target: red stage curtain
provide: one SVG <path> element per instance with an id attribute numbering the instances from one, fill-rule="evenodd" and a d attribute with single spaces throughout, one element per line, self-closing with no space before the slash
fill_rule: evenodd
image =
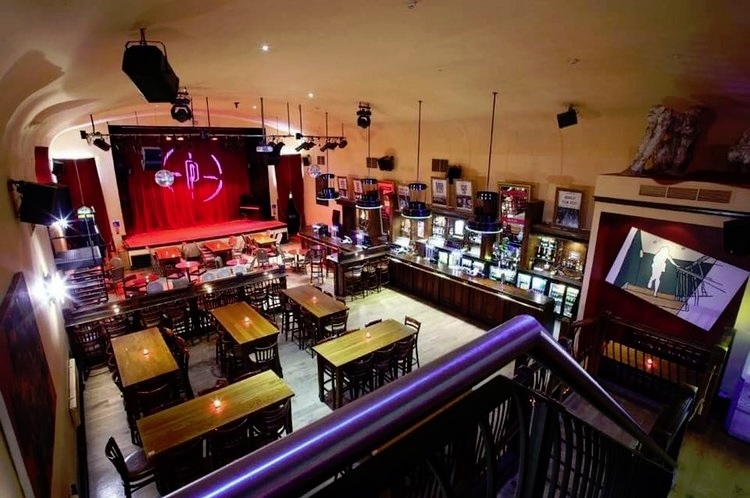
<path id="1" fill-rule="evenodd" d="M 277 182 L 278 204 L 277 208 L 279 222 L 287 223 L 287 209 L 290 190 L 294 200 L 295 206 L 299 214 L 300 226 L 305 226 L 304 205 L 304 184 L 302 176 L 301 155 L 282 155 L 278 164 L 275 169 Z"/>
<path id="2" fill-rule="evenodd" d="M 95 219 L 101 235 L 109 249 L 114 247 L 110 225 L 103 193 L 97 169 L 95 159 L 89 158 L 76 160 L 65 159 L 63 169 L 60 175 L 56 175 L 59 183 L 69 187 L 74 210 L 84 206 L 94 207 L 95 212 Z"/>
<path id="3" fill-rule="evenodd" d="M 49 147 L 36 146 L 34 151 L 35 165 L 35 170 L 36 178 L 38 183 L 51 183 L 53 182 L 48 155 Z"/>
<path id="4" fill-rule="evenodd" d="M 227 147 L 208 140 L 199 140 L 173 146 L 161 145 L 164 161 L 163 167 L 175 173 L 175 183 L 170 187 L 162 187 L 156 184 L 154 178 L 156 171 L 143 169 L 140 149 L 137 145 L 125 147 L 124 156 L 131 173 L 127 180 L 132 212 L 132 226 L 125 227 L 130 234 L 134 234 L 157 230 L 173 229 L 228 221 L 239 218 L 239 207 L 241 195 L 249 193 L 249 179 L 244 146 Z"/>

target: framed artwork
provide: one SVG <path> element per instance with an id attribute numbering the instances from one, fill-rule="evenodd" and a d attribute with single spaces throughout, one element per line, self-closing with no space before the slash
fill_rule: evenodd
<path id="1" fill-rule="evenodd" d="M 556 191 L 553 219 L 553 224 L 561 227 L 578 229 L 581 225 L 581 215 L 584 192 L 580 190 L 574 190 L 558 187 Z"/>
<path id="2" fill-rule="evenodd" d="M 447 208 L 448 202 L 448 187 L 447 179 L 443 178 L 432 177 L 432 205 L 446 206 Z"/>
<path id="3" fill-rule="evenodd" d="M 532 188 L 530 184 L 526 184 L 504 183 L 500 182 L 498 186 L 500 197 L 500 207 L 501 219 L 505 221 L 518 222 L 523 223 L 528 203 L 531 199 L 532 192 Z"/>
<path id="4" fill-rule="evenodd" d="M 711 329 L 748 278 L 748 271 L 651 233 L 631 227 L 606 277 L 607 282 L 630 294 L 707 331 Z"/>
<path id="5" fill-rule="evenodd" d="M 456 198 L 456 209 L 472 211 L 473 209 L 473 190 L 471 181 L 463 180 L 455 180 Z"/>
<path id="6" fill-rule="evenodd" d="M 407 208 L 410 199 L 409 194 L 409 189 L 407 185 L 397 185 L 397 193 L 398 211 L 400 212 Z"/>
<path id="7" fill-rule="evenodd" d="M 55 436 L 55 414 L 56 394 L 34 314 L 34 310 L 23 274 L 19 272 L 14 275 L 0 309 L 0 412 L 0 423 L 8 445 L 10 453 L 26 495 L 41 498 L 52 496 L 53 451 Z"/>
<path id="8" fill-rule="evenodd" d="M 337 187 L 341 198 L 345 198 L 345 199 L 349 197 L 348 178 L 344 176 L 337 176 Z"/>
<path id="9" fill-rule="evenodd" d="M 354 200 L 358 200 L 362 198 L 363 193 L 363 189 L 362 180 L 359 178 L 353 178 L 352 181 L 352 185 L 354 196 Z"/>

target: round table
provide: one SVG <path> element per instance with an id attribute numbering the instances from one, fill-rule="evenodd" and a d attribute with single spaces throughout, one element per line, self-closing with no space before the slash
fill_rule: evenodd
<path id="1" fill-rule="evenodd" d="M 199 262 L 195 261 L 179 261 L 175 266 L 175 268 L 186 271 L 188 277 L 188 281 L 190 281 L 190 272 L 199 266 Z"/>

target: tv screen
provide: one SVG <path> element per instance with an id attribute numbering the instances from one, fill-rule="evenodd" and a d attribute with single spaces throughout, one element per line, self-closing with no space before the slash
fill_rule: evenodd
<path id="1" fill-rule="evenodd" d="M 162 151 L 160 147 L 147 147 L 142 147 L 143 169 L 147 171 L 156 171 L 162 169 L 163 164 L 163 160 Z"/>

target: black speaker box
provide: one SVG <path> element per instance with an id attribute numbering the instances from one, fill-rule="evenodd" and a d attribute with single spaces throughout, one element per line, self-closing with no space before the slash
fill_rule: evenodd
<path id="1" fill-rule="evenodd" d="M 451 185 L 455 179 L 457 179 L 461 178 L 462 171 L 460 166 L 449 166 L 446 177 Z"/>
<path id="2" fill-rule="evenodd" d="M 143 169 L 147 171 L 157 171 L 163 168 L 163 155 L 162 151 L 160 147 L 142 147 L 142 151 Z"/>
<path id="3" fill-rule="evenodd" d="M 21 196 L 21 202 L 19 210 L 19 217 L 22 222 L 44 225 L 50 225 L 58 219 L 70 218 L 73 210 L 70 191 L 67 186 L 56 184 L 41 184 L 26 182 L 19 186 L 19 192 Z"/>
<path id="4" fill-rule="evenodd" d="M 577 114 L 574 109 L 570 109 L 566 111 L 558 114 L 557 115 L 558 128 L 563 128 L 571 126 L 577 124 Z"/>
<path id="5" fill-rule="evenodd" d="M 377 163 L 380 170 L 385 171 L 390 171 L 394 169 L 394 156 L 384 156 L 377 159 Z"/>
<path id="6" fill-rule="evenodd" d="M 130 78 L 148 102 L 155 103 L 163 102 L 168 103 L 174 102 L 178 93 L 179 80 L 170 65 L 165 55 L 156 45 L 139 45 L 128 46 L 125 50 L 122 63 L 122 69 Z"/>
<path id="7" fill-rule="evenodd" d="M 56 176 L 59 176 L 65 173 L 65 162 L 62 160 L 57 159 L 53 159 L 52 162 L 52 174 Z"/>
<path id="8" fill-rule="evenodd" d="M 750 230 L 750 217 L 747 218 L 741 218 L 725 221 L 723 227 L 723 235 L 724 249 L 727 253 L 738 256 L 747 256 L 750 252 L 750 236 L 747 235 Z"/>

